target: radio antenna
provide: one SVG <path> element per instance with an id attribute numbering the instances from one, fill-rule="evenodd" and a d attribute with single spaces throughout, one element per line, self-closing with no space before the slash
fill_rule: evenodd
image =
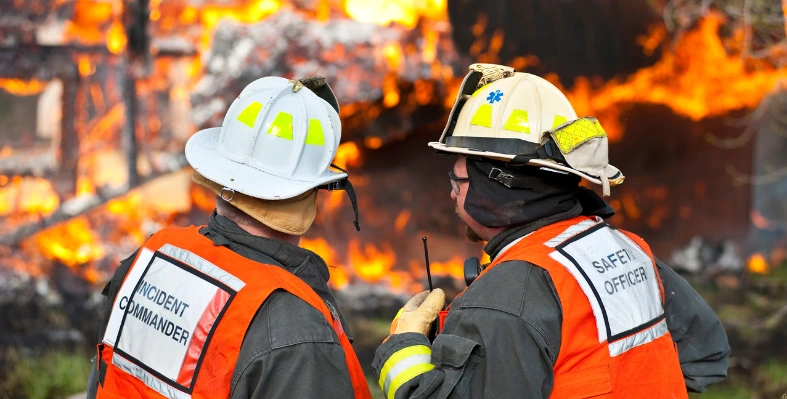
<path id="1" fill-rule="evenodd" d="M 430 293 L 433 289 L 433 287 L 431 275 L 429 258 L 428 251 L 427 242 L 427 238 L 428 237 L 424 236 L 422 238 L 424 250 L 425 262 L 427 275 L 428 279 L 429 289 Z"/>

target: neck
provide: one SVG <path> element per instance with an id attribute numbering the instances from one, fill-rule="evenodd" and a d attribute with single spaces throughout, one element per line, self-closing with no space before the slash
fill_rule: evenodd
<path id="1" fill-rule="evenodd" d="M 504 227 L 492 228 L 484 227 L 484 231 L 482 233 L 481 237 L 482 237 L 484 241 L 488 241 L 494 237 L 502 233 L 508 229 L 508 227 Z"/>
<path id="2" fill-rule="evenodd" d="M 252 235 L 255 236 L 268 238 L 284 242 L 295 246 L 299 246 L 301 236 L 284 233 L 273 229 L 261 223 L 252 225 L 233 218 L 226 214 L 221 209 L 217 208 L 216 211 L 218 215 L 223 216 L 234 222 L 239 227 L 243 230 Z"/>

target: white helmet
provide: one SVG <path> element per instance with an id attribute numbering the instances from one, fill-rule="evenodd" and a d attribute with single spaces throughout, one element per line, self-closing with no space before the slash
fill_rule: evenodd
<path id="1" fill-rule="evenodd" d="M 325 80 L 319 77 L 308 78 L 301 81 L 275 77 L 264 77 L 249 84 L 233 102 L 228 111 L 221 127 L 202 130 L 192 136 L 186 144 L 185 153 L 188 162 L 199 174 L 223 187 L 222 198 L 225 190 L 264 200 L 280 200 L 292 198 L 317 188 L 346 190 L 350 196 L 357 215 L 355 199 L 345 171 L 334 171 L 329 168 L 338 148 L 341 137 L 341 126 L 336 99 Z"/>
<path id="2" fill-rule="evenodd" d="M 607 163 L 607 135 L 595 118 L 578 118 L 569 101 L 559 89 L 547 81 L 535 75 L 524 73 L 515 73 L 513 68 L 490 64 L 473 64 L 464 80 L 446 127 L 439 142 L 432 142 L 428 145 L 440 151 L 489 158 L 517 164 L 528 164 L 545 167 L 575 174 L 604 187 L 604 194 L 609 196 L 609 185 L 621 184 L 624 177 L 618 169 Z M 511 181 L 489 175 L 494 179 L 506 184 Z"/>

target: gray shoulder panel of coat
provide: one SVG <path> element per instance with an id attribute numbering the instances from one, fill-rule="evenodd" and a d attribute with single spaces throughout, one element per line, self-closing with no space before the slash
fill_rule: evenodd
<path id="1" fill-rule="evenodd" d="M 724 327 L 712 309 L 689 283 L 668 266 L 660 260 L 656 259 L 665 295 L 665 313 L 668 328 L 673 340 L 677 345 L 682 370 L 687 388 L 692 391 L 703 392 L 709 385 L 726 379 L 730 348 Z"/>
<path id="2" fill-rule="evenodd" d="M 547 271 L 528 262 L 517 260 L 500 263 L 473 283 L 452 305 L 465 309 L 476 308 L 496 310 L 517 316 L 542 335 L 548 346 L 548 352 L 554 363 L 557 359 L 561 342 L 562 316 L 562 308 L 553 282 Z"/>
<path id="3" fill-rule="evenodd" d="M 261 306 L 251 323 L 246 333 L 233 374 L 232 382 L 234 391 L 236 384 L 241 380 L 249 380 L 242 377 L 247 371 L 260 369 L 255 367 L 249 367 L 256 362 L 263 362 L 265 357 L 274 350 L 297 350 L 298 345 L 320 343 L 341 346 L 335 332 L 322 313 L 304 301 L 287 292 L 279 290 L 273 292 Z M 344 364 L 343 351 L 340 360 Z"/>

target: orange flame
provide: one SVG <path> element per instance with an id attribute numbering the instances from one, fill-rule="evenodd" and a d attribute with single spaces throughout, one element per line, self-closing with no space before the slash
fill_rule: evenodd
<path id="1" fill-rule="evenodd" d="M 349 166 L 356 167 L 360 166 L 362 162 L 360 150 L 355 142 L 347 142 L 340 145 L 335 156 L 333 163 L 345 170 Z"/>
<path id="2" fill-rule="evenodd" d="M 84 217 L 80 217 L 42 232 L 34 238 L 42 254 L 49 259 L 55 259 L 68 266 L 73 267 L 95 260 L 103 258 L 105 253 L 103 248 L 89 226 L 87 221 Z"/>
<path id="3" fill-rule="evenodd" d="M 115 21 L 112 25 L 107 35 L 107 40 L 106 44 L 109 51 L 114 54 L 120 54 L 125 50 L 127 42 L 127 38 L 124 29 L 122 25 L 119 21 Z"/>
<path id="4" fill-rule="evenodd" d="M 373 283 L 377 282 L 389 275 L 393 267 L 396 263 L 396 256 L 390 246 L 384 242 L 381 249 L 370 243 L 365 244 L 362 250 L 358 241 L 353 239 L 348 246 L 348 252 L 349 262 L 358 277 L 366 281 Z"/>
<path id="5" fill-rule="evenodd" d="M 412 215 L 410 211 L 406 209 L 401 211 L 395 220 L 394 224 L 397 232 L 400 233 L 404 230 L 408 223 Z"/>
<path id="6" fill-rule="evenodd" d="M 38 94 L 46 88 L 46 82 L 34 79 L 32 80 L 8 79 L 4 78 L 0 78 L 0 89 L 17 96 L 26 96 Z"/>
<path id="7" fill-rule="evenodd" d="M 329 268 L 331 287 L 335 289 L 341 289 L 348 285 L 349 281 L 349 277 L 343 266 L 337 264 L 337 255 L 325 239 L 321 238 L 312 239 L 302 238 L 300 244 L 301 247 L 309 250 L 320 256 L 325 261 Z"/>
<path id="8" fill-rule="evenodd" d="M 88 45 L 96 45 L 105 44 L 110 52 L 117 54 L 122 52 L 125 48 L 127 41 L 125 30 L 121 22 L 121 18 L 123 10 L 123 0 L 75 0 L 73 17 L 66 26 L 65 35 L 65 40 Z"/>
<path id="9" fill-rule="evenodd" d="M 665 50 L 660 60 L 653 65 L 639 70 L 624 80 L 616 79 L 594 88 L 587 78 L 578 78 L 574 89 L 566 94 L 579 115 L 595 115 L 599 117 L 611 138 L 621 138 L 622 127 L 616 124 L 620 105 L 627 103 L 648 103 L 665 105 L 677 113 L 688 117 L 695 121 L 708 116 L 722 115 L 732 110 L 755 107 L 767 93 L 773 90 L 786 71 L 766 65 L 743 61 L 738 54 L 728 54 L 718 33 L 725 19 L 717 14 L 711 14 L 701 21 L 698 28 L 685 34 L 678 42 L 674 51 Z M 646 49 L 651 45 L 649 39 L 645 44 Z"/>
<path id="10" fill-rule="evenodd" d="M 59 205 L 59 197 L 48 180 L 40 178 L 24 178 L 16 176 L 10 180 L 10 184 L 0 187 L 0 216 L 5 216 L 18 213 L 40 215 L 48 215 L 55 211 Z"/>
<path id="11" fill-rule="evenodd" d="M 434 20 L 443 20 L 447 19 L 446 0 L 426 0 L 420 1 L 398 0 L 346 0 L 345 7 L 348 16 L 359 21 L 366 22 L 375 23 L 379 25 L 387 25 L 391 23 L 398 23 L 410 29 L 414 28 L 418 22 L 420 18 L 426 18 Z"/>
<path id="12" fill-rule="evenodd" d="M 769 270 L 769 266 L 763 255 L 760 253 L 755 253 L 749 258 L 747 266 L 748 270 L 753 273 L 760 274 L 767 274 Z"/>
<path id="13" fill-rule="evenodd" d="M 666 49 L 658 62 L 627 77 L 596 85 L 584 77 L 577 80 L 573 90 L 567 94 L 579 114 L 599 116 L 612 138 L 621 137 L 622 127 L 615 124 L 622 105 L 628 103 L 662 104 L 694 120 L 740 108 L 755 106 L 783 75 L 782 70 L 748 61 L 726 51 L 718 33 L 723 18 L 715 15 L 707 18 L 678 42 L 674 53 Z M 448 93 L 457 93 L 461 80 L 453 76 L 453 67 L 439 62 L 440 36 L 448 29 L 446 0 L 345 0 L 340 2 L 317 0 L 314 17 L 323 21 L 336 14 L 344 14 L 356 20 L 383 25 L 397 24 L 410 29 L 420 27 L 423 46 L 396 42 L 383 43 L 374 49 L 374 60 L 383 64 L 382 105 L 350 104 L 342 106 L 342 117 L 365 111 L 367 118 L 375 118 L 386 107 L 432 104 L 436 89 L 434 80 L 442 79 Z M 331 287 L 341 289 L 357 278 L 369 283 L 383 283 L 396 290 L 415 292 L 424 288 L 425 270 L 417 260 L 409 260 L 407 270 L 396 269 L 397 255 L 388 243 L 370 244 L 351 239 L 345 251 L 335 251 L 324 237 L 301 240 L 301 246 L 317 253 L 330 265 Z M 199 51 L 206 51 L 216 26 L 223 17 L 246 23 L 257 22 L 291 5 L 285 0 L 250 0 L 193 6 L 180 2 L 150 0 L 151 20 L 164 32 L 182 25 L 202 23 Z M 75 14 L 66 29 L 67 39 L 85 44 L 104 45 L 115 54 L 123 52 L 128 42 L 120 19 L 123 3 L 119 0 L 75 0 Z M 98 242 L 104 238 L 88 218 L 78 218 L 40 234 L 34 239 L 43 254 L 71 266 L 92 262 L 106 255 L 107 249 Z M 150 231 L 172 222 L 178 208 L 150 201 L 145 191 L 136 191 L 107 205 L 101 210 L 117 224 L 117 234 L 135 245 L 141 244 Z M 16 213 L 49 214 L 59 206 L 59 199 L 48 181 L 26 180 L 25 196 L 20 195 L 21 178 L 0 177 L 0 216 Z M 78 195 L 92 194 L 97 186 L 114 184 L 126 178 L 122 168 L 107 168 L 105 158 L 85 156 L 77 186 Z M 477 39 L 469 51 L 478 61 L 499 62 L 498 54 L 505 41 L 504 31 L 495 31 L 489 39 L 482 37 L 487 25 L 487 16 L 480 16 L 472 29 Z M 171 68 L 169 60 L 155 60 L 153 77 L 140 82 L 139 93 L 169 89 L 172 99 L 188 100 L 188 86 L 181 82 L 173 86 L 166 73 Z M 109 138 L 123 122 L 123 105 L 116 105 L 81 132 L 81 141 L 89 143 Z M 432 66 L 431 77 L 413 81 L 414 93 L 400 92 L 399 72 L 405 67 L 405 57 L 415 53 Z M 644 218 L 653 226 L 660 225 L 665 212 L 648 213 L 638 208 L 633 195 L 624 195 L 617 204 L 631 219 Z M 334 163 L 343 168 L 360 166 L 363 160 L 358 143 L 349 142 L 339 145 Z M 16 95 L 37 94 L 45 88 L 45 82 L 0 79 L 0 88 Z M 431 264 L 433 275 L 462 279 L 464 272 L 461 257 Z M 214 209 L 214 196 L 205 190 L 193 186 L 187 191 L 190 204 L 206 211 Z M 662 45 L 667 31 L 658 26 L 639 41 L 646 53 L 652 53 Z M 321 211 L 329 213 L 340 205 L 346 196 L 336 191 L 321 206 Z M 748 261 L 751 272 L 767 271 L 769 266 L 761 254 L 756 254 Z M 97 67 L 86 56 L 78 59 L 79 72 L 84 76 L 91 76 Z M 510 62 L 520 70 L 540 62 L 536 56 L 520 56 Z M 405 209 L 394 220 L 396 232 L 403 232 L 413 215 Z M 201 57 L 195 56 L 185 74 L 193 81 L 201 72 Z M 362 141 L 365 148 L 376 149 L 384 144 L 380 137 L 367 137 Z M 161 128 L 161 121 L 153 117 L 147 122 L 154 132 Z M 442 104 L 451 109 L 455 97 L 449 94 Z M 84 272 L 88 278 L 96 278 L 94 270 Z M 424 20 L 443 21 L 437 24 L 425 24 Z M 116 172 L 106 175 L 101 173 L 104 169 Z M 344 48 L 336 48 L 336 54 L 343 54 Z M 344 9 L 333 9 L 341 3 Z"/>

